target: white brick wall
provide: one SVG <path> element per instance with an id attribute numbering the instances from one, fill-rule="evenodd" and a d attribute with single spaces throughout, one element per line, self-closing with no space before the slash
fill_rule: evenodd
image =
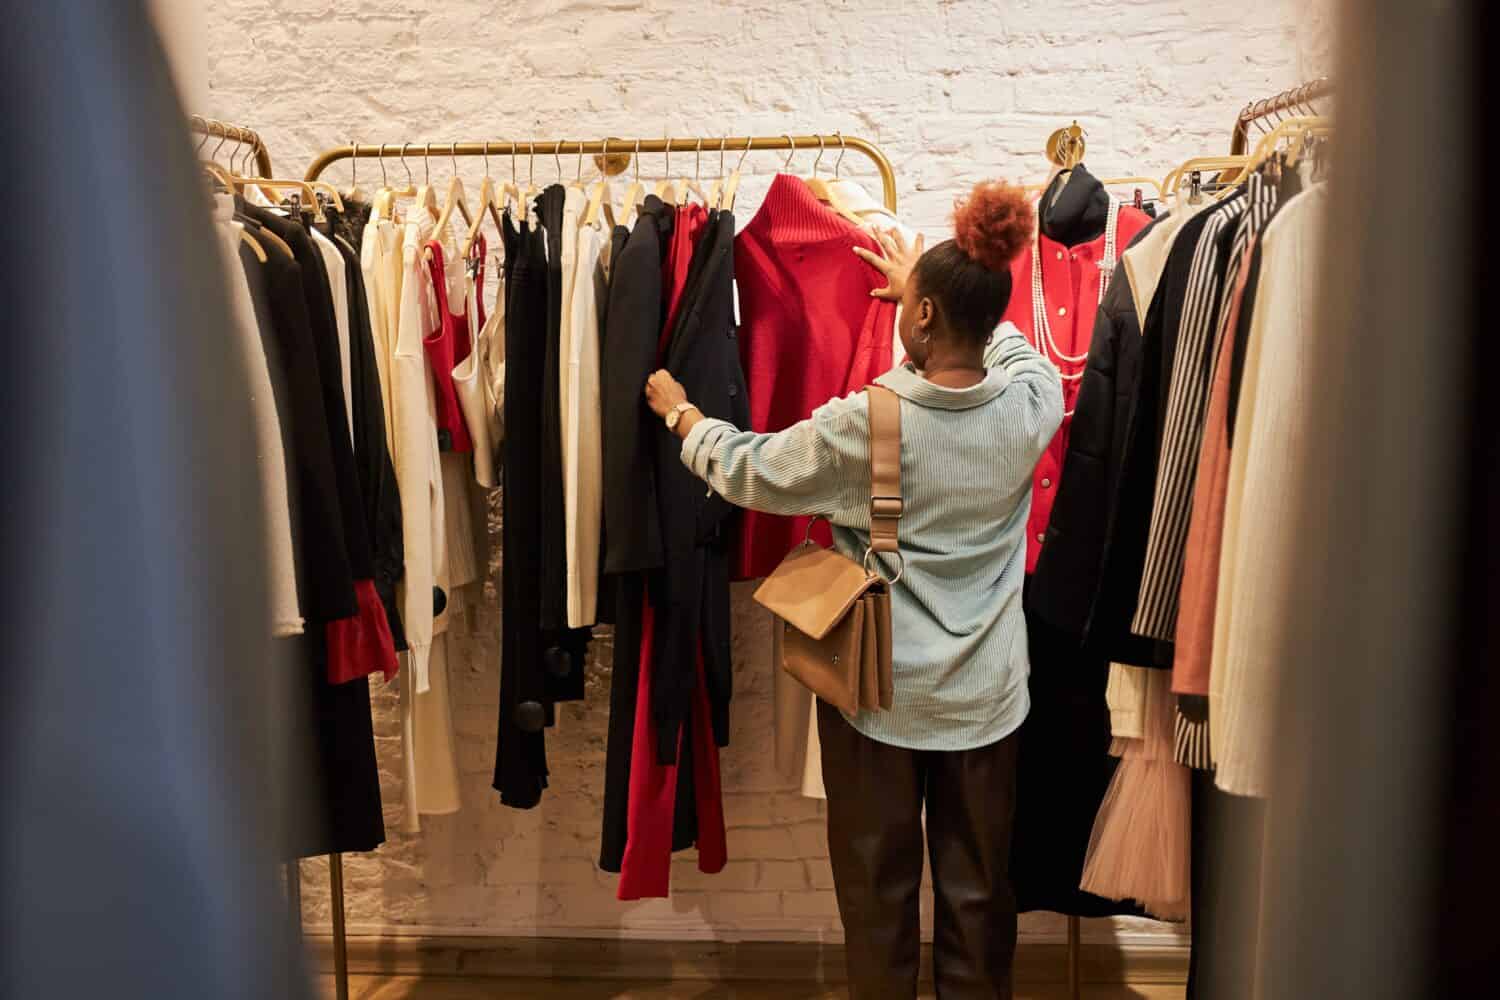
<path id="1" fill-rule="evenodd" d="M 761 0 L 431 0 L 211 0 L 206 20 L 209 101 L 199 112 L 255 126 L 266 139 L 280 173 L 299 174 L 319 149 L 341 143 L 843 131 L 876 140 L 896 164 L 903 218 L 934 235 L 942 234 L 952 198 L 975 180 L 996 176 L 1035 181 L 1047 172 L 1040 148 L 1050 130 L 1076 117 L 1088 130 L 1090 167 L 1098 173 L 1159 175 L 1189 155 L 1226 151 L 1230 125 L 1242 104 L 1328 69 L 1332 35 L 1326 3 L 1153 0 L 880 0 L 794 5 Z M 766 747 L 771 727 L 766 622 L 743 589 L 736 594 L 734 744 L 723 757 L 731 865 L 717 878 L 700 876 L 690 858 L 675 862 L 673 899 L 624 905 L 613 900 L 613 879 L 595 872 L 608 696 L 609 643 L 599 642 L 584 704 L 563 706 L 560 731 L 548 738 L 553 785 L 540 809 L 524 813 L 501 808 L 490 788 L 498 666 L 496 606 L 482 608 L 476 635 L 455 648 L 452 683 L 466 804 L 458 816 L 426 819 L 421 836 L 399 835 L 398 709 L 390 691 L 376 693 L 375 712 L 390 840 L 379 852 L 347 859 L 346 890 L 352 928 L 439 932 L 815 938 L 838 935 L 820 808 L 774 774 Z M 327 923 L 326 866 L 315 860 L 304 868 L 309 926 Z M 1173 929 L 1146 920 L 1091 927 L 1092 935 L 1171 935 Z M 746 186 L 742 205 L 753 209 L 778 158 L 763 152 L 748 161 L 762 176 Z M 1029 938 L 1057 935 L 1061 919 L 1033 914 L 1021 926 Z M 851 154 L 845 172 L 874 179 L 869 163 Z M 555 176 L 550 155 L 535 163 L 539 183 Z M 477 160 L 462 166 L 472 191 L 481 174 Z M 360 179 L 374 183 L 379 169 L 365 160 Z M 433 159 L 431 173 L 447 178 L 449 161 Z M 344 163 L 328 176 L 342 185 L 350 176 Z M 508 176 L 509 164 L 494 157 L 491 170 Z M 646 173 L 659 174 L 661 158 L 647 158 Z"/>

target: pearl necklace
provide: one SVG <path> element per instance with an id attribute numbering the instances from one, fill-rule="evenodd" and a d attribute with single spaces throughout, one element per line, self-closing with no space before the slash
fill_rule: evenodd
<path id="1" fill-rule="evenodd" d="M 1040 225 L 1034 237 L 1032 275 L 1033 320 L 1039 347 L 1045 350 L 1065 382 L 1081 381 L 1088 356 L 1087 351 L 1080 355 L 1070 355 L 1063 352 L 1054 338 L 1047 313 L 1042 282 Z M 1101 304 L 1116 262 L 1116 241 L 1118 216 L 1121 203 L 1111 198 L 1106 220 L 1104 255 L 1098 266 L 1101 272 L 1097 298 Z M 1064 371 L 1065 366 L 1077 367 L 1075 371 Z M 1064 416 L 1071 416 L 1073 411 L 1066 411 Z"/>

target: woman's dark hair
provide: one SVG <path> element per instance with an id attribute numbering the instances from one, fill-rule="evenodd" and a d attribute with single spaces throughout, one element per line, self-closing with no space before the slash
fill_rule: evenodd
<path id="1" fill-rule="evenodd" d="M 1032 236 L 1036 216 L 1022 188 L 999 181 L 977 184 L 968 198 L 956 201 L 954 211 L 955 236 L 922 254 L 914 267 L 913 276 L 919 294 L 934 301 L 946 324 L 956 332 L 982 342 L 991 336 L 1008 307 L 1012 286 L 1010 264 Z"/>

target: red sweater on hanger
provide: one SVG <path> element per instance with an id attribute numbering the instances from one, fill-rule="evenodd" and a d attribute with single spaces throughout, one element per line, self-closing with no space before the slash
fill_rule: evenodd
<path id="1" fill-rule="evenodd" d="M 735 240 L 735 267 L 740 319 L 739 341 L 742 367 L 748 384 L 752 431 L 777 432 L 809 417 L 814 409 L 834 398 L 860 391 L 892 367 L 892 334 L 896 304 L 872 298 L 870 292 L 886 285 L 882 276 L 852 253 L 856 245 L 880 254 L 876 240 L 823 205 L 800 179 L 778 174 L 757 213 Z M 808 520 L 745 511 L 741 518 L 740 536 L 731 553 L 731 578 L 744 581 L 767 576 L 806 534 Z M 832 543 L 826 524 L 819 523 L 813 537 L 826 546 Z"/>
<path id="2" fill-rule="evenodd" d="M 1091 344 L 1094 324 L 1100 298 L 1100 283 L 1103 272 L 1105 236 L 1069 247 L 1056 241 L 1041 233 L 1036 244 L 1028 245 L 1012 264 L 1012 296 L 1003 320 L 1015 324 L 1034 347 L 1060 367 L 1064 376 L 1082 373 Z M 1071 419 L 1080 384 L 1078 379 L 1063 378 L 1064 416 L 1061 426 L 1040 459 L 1034 477 L 1032 506 L 1028 523 L 1026 572 L 1030 575 L 1037 563 L 1061 477 L 1069 439 Z M 1033 246 L 1040 245 L 1044 305 L 1053 340 L 1059 351 L 1070 356 L 1083 355 L 1083 360 L 1071 365 L 1061 362 L 1038 337 L 1033 309 Z M 1145 213 L 1129 206 L 1119 209 L 1116 237 L 1116 258 L 1151 220 Z"/>

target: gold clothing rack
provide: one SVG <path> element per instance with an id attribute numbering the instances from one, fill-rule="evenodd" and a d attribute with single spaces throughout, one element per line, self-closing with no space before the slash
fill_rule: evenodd
<path id="1" fill-rule="evenodd" d="M 189 120 L 190 131 L 196 134 L 225 141 L 233 141 L 239 146 L 250 146 L 257 163 L 259 176 L 268 178 L 273 176 L 271 159 L 263 141 L 255 130 L 198 115 L 190 115 Z"/>
<path id="2" fill-rule="evenodd" d="M 1321 77 L 1266 98 L 1250 102 L 1240 112 L 1235 123 L 1231 140 L 1231 156 L 1247 153 L 1250 143 L 1249 129 L 1252 124 L 1264 131 L 1268 131 L 1262 123 L 1269 118 L 1273 127 L 1286 115 L 1305 116 L 1319 114 L 1316 101 L 1329 97 L 1335 89 L 1330 78 Z"/>
<path id="3" fill-rule="evenodd" d="M 894 169 L 882 149 L 866 139 L 838 134 L 788 135 L 771 136 L 709 137 L 650 139 L 611 138 L 596 140 L 475 141 L 442 143 L 356 144 L 340 146 L 321 152 L 306 171 L 305 179 L 316 180 L 330 165 L 341 160 L 359 158 L 404 158 L 507 156 L 593 156 L 603 173 L 618 174 L 628 168 L 631 156 L 645 153 L 740 154 L 740 159 L 754 151 L 779 150 L 814 150 L 839 160 L 846 151 L 858 152 L 874 162 L 882 181 L 884 206 L 894 213 L 898 202 Z"/>

